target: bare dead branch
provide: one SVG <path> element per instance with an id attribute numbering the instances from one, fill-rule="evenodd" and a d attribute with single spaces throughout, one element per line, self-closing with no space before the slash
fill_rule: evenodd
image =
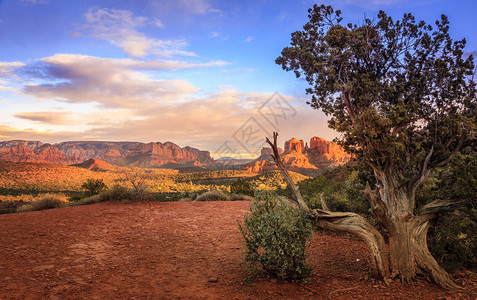
<path id="1" fill-rule="evenodd" d="M 274 154 L 272 156 L 277 166 L 281 172 L 285 179 L 285 180 L 295 196 L 294 200 L 301 210 L 307 213 L 311 212 L 310 211 L 309 207 L 304 201 L 299 191 L 299 187 L 296 185 L 286 169 L 281 158 L 278 150 L 277 141 L 278 133 L 274 131 L 273 136 L 273 144 L 267 137 L 266 142 L 270 145 L 272 149 Z"/>
<path id="2" fill-rule="evenodd" d="M 328 206 L 324 197 L 324 193 L 323 191 L 320 195 L 320 200 L 322 207 L 323 210 L 327 211 L 331 211 Z"/>
<path id="3" fill-rule="evenodd" d="M 467 202 L 465 201 L 459 201 L 455 202 L 443 200 L 437 200 L 427 204 L 420 209 L 419 214 L 420 216 L 432 215 L 448 211 L 454 210 L 462 206 Z"/>

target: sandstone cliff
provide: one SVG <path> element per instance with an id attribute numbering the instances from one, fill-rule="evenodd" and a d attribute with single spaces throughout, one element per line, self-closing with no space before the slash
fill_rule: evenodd
<path id="1" fill-rule="evenodd" d="M 91 159 L 98 159 L 110 164 L 121 166 L 154 167 L 168 164 L 204 166 L 212 164 L 214 161 L 210 156 L 210 152 L 206 151 L 202 151 L 191 147 L 181 147 L 171 142 L 161 143 L 120 142 L 104 142 L 100 141 L 78 142 L 64 142 L 52 145 L 39 142 L 17 140 L 0 142 L 0 160 L 5 160 L 17 162 L 47 162 L 59 164 L 78 164 Z"/>

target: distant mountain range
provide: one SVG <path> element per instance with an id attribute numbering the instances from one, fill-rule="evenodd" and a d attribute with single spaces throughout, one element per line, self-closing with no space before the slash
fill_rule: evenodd
<path id="1" fill-rule="evenodd" d="M 4 160 L 16 162 L 45 162 L 49 163 L 73 165 L 97 171 L 113 170 L 117 166 L 140 167 L 149 168 L 158 167 L 173 168 L 186 170 L 193 169 L 204 170 L 208 169 L 239 168 L 256 173 L 262 173 L 277 169 L 271 157 L 272 152 L 271 148 L 263 148 L 259 157 L 255 160 L 247 159 L 236 159 L 229 157 L 225 157 L 214 160 L 210 155 L 210 151 L 203 151 L 190 147 L 181 147 L 171 142 L 153 142 L 149 143 L 133 142 L 75 141 L 52 144 L 43 143 L 38 141 L 13 140 L 0 142 L 0 160 Z M 347 163 L 351 158 L 339 145 L 314 136 L 309 143 L 294 138 L 285 142 L 285 147 L 282 151 L 282 159 L 289 170 L 308 175 L 314 175 L 319 174 L 333 167 Z"/>
<path id="2" fill-rule="evenodd" d="M 38 141 L 31 141 L 13 140 L 9 141 L 0 142 L 0 160 L 5 160 L 17 162 L 47 162 L 59 164 L 78 164 L 94 158 L 101 160 L 113 165 L 123 166 L 146 167 L 155 167 L 167 165 L 196 166 L 206 166 L 214 163 L 209 151 L 203 151 L 190 147 L 181 147 L 171 142 L 142 143 L 138 142 L 113 142 L 91 141 L 84 142 L 76 141 L 53 144 L 44 144 Z"/>

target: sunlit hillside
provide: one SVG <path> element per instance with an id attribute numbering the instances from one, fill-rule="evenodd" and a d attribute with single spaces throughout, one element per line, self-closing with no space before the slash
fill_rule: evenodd
<path id="1" fill-rule="evenodd" d="M 158 197 L 162 194 L 173 195 L 172 199 L 177 199 L 189 193 L 197 193 L 209 190 L 215 190 L 230 191 L 230 184 L 241 178 L 250 182 L 254 190 L 270 190 L 279 187 L 284 188 L 286 184 L 281 174 L 275 171 L 259 175 L 242 170 L 231 170 L 185 173 L 181 173 L 177 170 L 169 169 L 148 169 L 117 167 L 111 170 L 105 170 L 101 169 L 96 171 L 76 166 L 71 166 L 43 163 L 28 163 L 0 161 L 0 199 L 5 207 L 14 203 L 22 203 L 29 202 L 45 194 L 55 194 L 66 200 L 72 196 L 86 192 L 81 185 L 89 179 L 102 180 L 108 188 L 117 185 L 132 189 L 133 182 L 140 182 L 145 189 Z M 309 177 L 297 173 L 291 172 L 294 181 L 300 181 Z"/>

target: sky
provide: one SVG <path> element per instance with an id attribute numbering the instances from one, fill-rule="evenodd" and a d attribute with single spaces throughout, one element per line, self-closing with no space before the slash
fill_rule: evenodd
<path id="1" fill-rule="evenodd" d="M 397 20 L 410 11 L 417 19 L 432 23 L 444 13 L 449 17 L 451 34 L 454 39 L 466 38 L 468 53 L 477 51 L 477 0 L 340 0 L 331 1 L 249 0 L 239 1 L 212 0 L 0 0 L 0 140 L 31 140 L 53 143 L 78 140 L 161 142 L 171 141 L 183 147 L 188 146 L 210 151 L 213 157 L 231 156 L 241 158 L 256 157 L 264 143 L 264 137 L 278 130 L 280 144 L 293 137 L 307 141 L 314 135 L 330 141 L 339 135 L 327 127 L 327 116 L 305 104 L 309 97 L 305 93 L 306 83 L 274 63 L 284 47 L 289 45 L 292 32 L 300 30 L 307 21 L 307 9 L 316 4 L 328 4 L 343 12 L 344 22 L 361 23 L 364 17 L 375 19 L 379 10 L 383 10 Z"/>

